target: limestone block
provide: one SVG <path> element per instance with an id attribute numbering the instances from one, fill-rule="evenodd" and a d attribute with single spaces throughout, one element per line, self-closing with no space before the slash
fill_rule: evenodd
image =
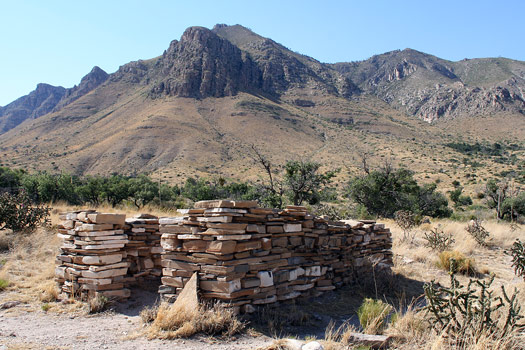
<path id="1" fill-rule="evenodd" d="M 232 281 L 200 281 L 199 286 L 202 290 L 223 293 L 232 293 L 241 289 L 242 288 L 240 278 Z"/>
<path id="2" fill-rule="evenodd" d="M 298 232 L 302 231 L 302 225 L 299 223 L 292 223 L 294 224 L 288 223 L 290 224 L 284 224 L 284 232 Z"/>
<path id="3" fill-rule="evenodd" d="M 125 214 L 103 213 L 91 213 L 87 215 L 88 220 L 92 222 L 92 223 L 101 224 L 107 224 L 124 225 L 125 223 L 126 216 Z"/>
<path id="4" fill-rule="evenodd" d="M 257 277 L 259 278 L 260 282 L 260 287 L 269 287 L 274 285 L 273 277 L 273 273 L 270 271 L 261 271 L 257 273 Z"/>
<path id="5" fill-rule="evenodd" d="M 221 241 L 209 241 L 206 250 L 206 252 L 223 255 L 224 254 L 231 254 L 235 252 L 237 243 L 236 241 L 219 240 Z"/>

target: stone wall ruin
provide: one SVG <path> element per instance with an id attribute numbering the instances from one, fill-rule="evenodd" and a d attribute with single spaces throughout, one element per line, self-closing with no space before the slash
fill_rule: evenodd
<path id="1" fill-rule="evenodd" d="M 161 279 L 159 292 L 163 300 L 174 301 L 191 276 L 197 271 L 201 298 L 223 301 L 243 312 L 252 312 L 255 306 L 303 297 L 316 296 L 351 282 L 365 274 L 371 274 L 371 269 L 390 270 L 392 263 L 392 241 L 389 229 L 372 221 L 332 221 L 308 213 L 305 207 L 289 206 L 284 209 L 259 208 L 254 201 L 213 200 L 197 202 L 193 209 L 180 210 L 183 216 L 160 218 L 145 214 L 126 219 L 124 214 L 105 214 L 92 211 L 80 211 L 61 215 L 62 222 L 58 229 L 63 242 L 57 257 L 56 280 L 62 293 L 69 297 L 87 299 L 101 294 L 108 297 L 128 298 L 131 285 Z"/>

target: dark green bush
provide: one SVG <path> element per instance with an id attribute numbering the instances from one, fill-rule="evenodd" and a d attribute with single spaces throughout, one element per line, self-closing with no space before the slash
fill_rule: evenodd
<path id="1" fill-rule="evenodd" d="M 392 218 L 395 212 L 399 210 L 411 211 L 422 216 L 441 217 L 448 217 L 452 214 L 452 210 L 448 206 L 448 202 L 444 195 L 436 191 L 436 183 L 420 186 L 413 177 L 413 172 L 404 168 L 394 169 L 389 166 L 386 166 L 381 169 L 370 171 L 364 175 L 355 177 L 350 180 L 348 188 L 348 196 L 356 202 L 366 207 L 369 214 Z"/>
<path id="2" fill-rule="evenodd" d="M 0 194 L 0 229 L 10 229 L 14 232 L 28 232 L 34 230 L 39 225 L 47 223 L 48 215 L 49 217 L 49 207 L 42 205 L 34 205 L 25 191 L 20 191 L 16 194 L 4 193 Z"/>

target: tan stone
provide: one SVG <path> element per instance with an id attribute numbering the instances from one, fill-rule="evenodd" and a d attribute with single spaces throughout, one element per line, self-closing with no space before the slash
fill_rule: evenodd
<path id="1" fill-rule="evenodd" d="M 209 222 L 211 223 L 206 223 L 206 227 L 213 229 L 234 230 L 244 230 L 247 228 L 248 224 L 244 223 L 215 223 Z"/>
<path id="2" fill-rule="evenodd" d="M 191 227 L 179 225 L 165 225 L 159 227 L 159 232 L 162 233 L 186 233 L 191 234 L 192 232 Z"/>
<path id="3" fill-rule="evenodd" d="M 161 280 L 162 284 L 170 286 L 182 288 L 183 286 L 183 281 L 182 277 L 169 277 L 165 276 L 161 278 Z"/>
<path id="4" fill-rule="evenodd" d="M 223 293 L 232 293 L 241 289 L 241 283 L 240 279 L 226 282 L 220 281 L 200 281 L 200 287 L 202 290 Z"/>
<path id="5" fill-rule="evenodd" d="M 236 251 L 236 247 L 237 243 L 236 241 L 231 241 L 224 240 L 220 241 L 213 241 L 209 242 L 207 248 L 206 247 L 206 252 L 210 253 L 221 254 L 221 255 L 226 254 L 231 254 Z"/>
<path id="6" fill-rule="evenodd" d="M 260 249 L 261 247 L 261 241 L 259 240 L 256 241 L 240 242 L 238 242 L 236 247 L 235 250 L 237 252 L 250 251 L 248 250 Z"/>
<path id="7" fill-rule="evenodd" d="M 165 267 L 169 268 L 185 270 L 190 271 L 198 271 L 200 270 L 200 266 L 195 264 L 188 263 L 177 261 L 167 260 L 163 260 L 162 262 L 162 266 Z"/>
<path id="8" fill-rule="evenodd" d="M 88 270 L 86 270 L 82 271 L 81 275 L 82 277 L 91 278 L 107 278 L 126 275 L 127 273 L 128 268 L 127 267 L 125 268 L 121 268 L 102 271 L 96 272 Z"/>
<path id="9" fill-rule="evenodd" d="M 182 249 L 185 251 L 192 252 L 206 252 L 207 242 L 202 240 L 190 240 L 188 241 L 184 241 L 182 245 Z"/>
<path id="10" fill-rule="evenodd" d="M 78 257 L 80 260 L 79 264 L 80 263 L 88 265 L 105 265 L 114 264 L 119 262 L 122 261 L 123 255 L 121 254 L 110 254 L 110 255 L 88 256 Z"/>
<path id="11" fill-rule="evenodd" d="M 88 220 L 92 222 L 92 223 L 101 224 L 107 224 L 124 225 L 125 223 L 126 215 L 124 214 L 106 213 L 91 213 L 87 215 Z"/>
<path id="12" fill-rule="evenodd" d="M 293 223 L 295 224 L 287 223 L 289 224 L 284 224 L 284 232 L 298 232 L 302 231 L 302 225 L 299 223 Z"/>
<path id="13" fill-rule="evenodd" d="M 218 240 L 247 240 L 251 238 L 253 236 L 249 235 L 221 235 L 214 237 Z"/>
<path id="14" fill-rule="evenodd" d="M 89 224 L 85 223 L 80 226 L 75 228 L 75 230 L 80 231 L 104 231 L 111 230 L 115 227 L 114 226 L 113 224 Z"/>
<path id="15" fill-rule="evenodd" d="M 281 225 L 269 225 L 271 226 L 266 226 L 266 232 L 269 233 L 280 233 L 284 232 L 283 226 Z"/>
<path id="16" fill-rule="evenodd" d="M 124 289 L 115 290 L 107 291 L 103 291 L 98 293 L 101 294 L 109 298 L 113 298 L 122 299 L 129 298 L 131 292 L 129 289 L 124 288 Z"/>

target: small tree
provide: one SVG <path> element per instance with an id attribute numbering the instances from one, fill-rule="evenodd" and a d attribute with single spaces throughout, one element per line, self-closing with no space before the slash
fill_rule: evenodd
<path id="1" fill-rule="evenodd" d="M 29 232 L 35 229 L 38 225 L 46 223 L 49 215 L 49 207 L 42 205 L 33 205 L 29 197 L 26 192 L 22 190 L 15 194 L 4 193 L 0 195 L 0 229 L 10 229 L 14 232 Z"/>
<path id="2" fill-rule="evenodd" d="M 449 192 L 450 198 L 454 204 L 455 207 L 457 208 L 468 205 L 472 205 L 472 200 L 470 196 L 462 195 L 463 187 L 459 186 L 456 186 L 454 190 Z"/>
<path id="3" fill-rule="evenodd" d="M 320 192 L 329 184 L 336 173 L 335 171 L 329 171 L 325 173 L 320 173 L 319 170 L 321 165 L 318 163 L 306 161 L 288 161 L 284 168 L 284 182 L 288 195 L 295 206 L 296 205 L 301 205 L 305 201 L 311 204 L 317 204 L 320 200 Z"/>

